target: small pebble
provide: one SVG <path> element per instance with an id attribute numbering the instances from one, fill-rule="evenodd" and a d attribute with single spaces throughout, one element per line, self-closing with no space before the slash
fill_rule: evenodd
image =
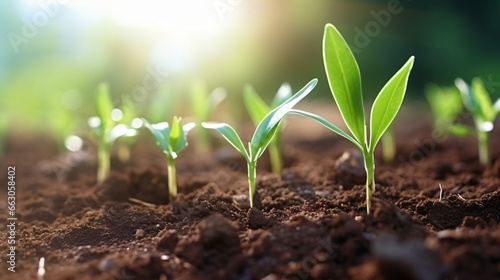
<path id="1" fill-rule="evenodd" d="M 145 235 L 145 231 L 141 229 L 137 229 L 135 235 L 136 239 L 140 239 L 144 237 Z"/>
<path id="2" fill-rule="evenodd" d="M 105 259 L 99 263 L 99 269 L 104 272 L 112 270 L 116 265 L 116 262 L 111 258 L 107 258 Z"/>

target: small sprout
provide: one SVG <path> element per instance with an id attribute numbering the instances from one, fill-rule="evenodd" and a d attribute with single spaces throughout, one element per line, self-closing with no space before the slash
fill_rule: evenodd
<path id="1" fill-rule="evenodd" d="M 464 125 L 456 123 L 456 121 L 462 111 L 463 107 L 462 99 L 460 95 L 460 91 L 454 86 L 448 87 L 439 87 L 435 85 L 429 85 L 426 89 L 426 97 L 430 105 L 433 116 L 434 128 L 445 134 L 451 133 L 460 136 L 470 135 L 472 131 L 470 128 Z"/>
<path id="2" fill-rule="evenodd" d="M 355 144 L 363 154 L 367 176 L 366 185 L 366 194 L 367 212 L 370 213 L 370 198 L 375 191 L 374 168 L 375 170 L 374 153 L 376 145 L 385 131 L 390 126 L 401 106 L 405 93 L 410 72 L 414 62 L 413 55 L 403 66 L 386 84 L 379 93 L 372 106 L 370 121 L 370 135 L 367 134 L 359 68 L 353 54 L 345 40 L 337 29 L 332 24 L 327 24 L 324 31 L 323 48 L 323 57 L 329 84 L 334 98 L 345 122 L 354 137 L 352 137 L 336 126 L 319 116 L 303 111 L 293 110 L 289 113 L 305 116 L 317 121 L 326 127 Z"/>
<path id="3" fill-rule="evenodd" d="M 98 88 L 97 102 L 97 114 L 99 115 L 89 118 L 88 123 L 98 138 L 98 169 L 97 178 L 99 183 L 101 183 L 109 176 L 110 168 L 110 150 L 115 140 L 122 136 L 134 136 L 137 134 L 135 129 L 133 129 L 123 124 L 118 124 L 113 118 L 112 113 L 114 109 L 110 98 L 108 84 L 100 84 Z M 115 120 L 116 118 L 116 112 L 115 114 Z"/>
<path id="4" fill-rule="evenodd" d="M 279 89 L 273 100 L 270 107 L 264 102 L 251 85 L 246 85 L 244 89 L 244 99 L 246 108 L 249 113 L 253 123 L 257 126 L 267 114 L 269 114 L 272 110 L 280 105 L 292 96 L 292 91 L 291 87 L 288 83 L 284 83 Z M 283 166 L 283 162 L 281 148 L 281 134 L 283 127 L 283 123 L 281 123 L 269 145 L 269 151 L 271 164 L 273 173 L 281 173 Z"/>
<path id="5" fill-rule="evenodd" d="M 136 116 L 138 116 L 136 107 L 134 103 L 130 97 L 123 98 L 122 106 L 118 109 L 114 109 L 111 114 L 115 113 L 115 121 L 128 126 L 136 130 L 142 127 L 142 120 Z M 136 141 L 138 137 L 128 137 L 126 138 L 121 138 L 117 141 L 118 147 L 118 158 L 123 162 L 129 161 L 131 154 L 131 147 Z"/>
<path id="6" fill-rule="evenodd" d="M 491 100 L 490 96 L 484 84 L 480 78 L 473 78 L 471 86 L 470 86 L 458 77 L 455 81 L 456 86 L 460 91 L 464 106 L 473 118 L 475 129 L 475 134 L 470 132 L 478 138 L 479 152 L 479 158 L 481 163 L 487 166 L 491 162 L 489 150 L 489 134 L 493 129 L 494 125 L 493 124 L 500 111 L 500 99 L 497 100 L 494 105 Z"/>
<path id="7" fill-rule="evenodd" d="M 195 118 L 198 125 L 209 120 L 214 113 L 218 105 L 226 98 L 227 94 L 224 88 L 218 88 L 214 89 L 210 94 L 205 84 L 201 81 L 195 81 L 192 85 L 191 96 L 192 114 Z M 210 136 L 207 130 L 201 130 L 195 131 L 196 141 L 197 147 L 201 153 L 207 153 L 211 149 Z"/>
<path id="8" fill-rule="evenodd" d="M 396 146 L 395 141 L 394 130 L 393 125 L 390 125 L 382 136 L 381 140 L 382 142 L 382 154 L 384 161 L 388 163 L 394 161 L 396 154 Z"/>
<path id="9" fill-rule="evenodd" d="M 167 156 L 168 187 L 169 195 L 169 201 L 173 201 L 177 195 L 176 170 L 175 161 L 178 156 L 178 154 L 188 146 L 187 137 L 188 132 L 192 130 L 195 126 L 195 123 L 189 123 L 183 126 L 181 118 L 174 116 L 171 126 L 166 122 L 154 124 L 150 124 L 147 120 L 143 119 L 143 122 L 146 128 L 148 128 L 153 135 L 156 141 L 156 143 Z"/>
<path id="10" fill-rule="evenodd" d="M 248 144 L 248 151 L 242 141 L 234 129 L 227 124 L 223 123 L 205 122 L 201 124 L 204 128 L 216 130 L 235 148 L 244 156 L 247 162 L 249 187 L 249 196 L 250 206 L 253 207 L 253 198 L 256 187 L 256 171 L 257 161 L 262 155 L 267 147 L 270 143 L 284 118 L 298 102 L 307 96 L 317 84 L 317 79 L 312 79 L 304 88 L 267 114 L 260 122 L 257 127 L 250 142 Z"/>

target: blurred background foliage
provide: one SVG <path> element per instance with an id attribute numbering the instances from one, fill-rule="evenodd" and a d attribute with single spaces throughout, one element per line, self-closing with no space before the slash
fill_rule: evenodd
<path id="1" fill-rule="evenodd" d="M 483 77 L 494 97 L 500 95 L 500 23 L 498 16 L 500 1 L 473 1 L 352 0 L 348 1 L 318 0 L 112 0 L 7 0 L 0 3 L 0 111 L 10 127 L 58 133 L 76 133 L 85 127 L 86 119 L 96 113 L 94 103 L 97 83 L 109 82 L 116 106 L 120 106 L 123 96 L 131 97 L 142 116 L 148 116 L 149 107 L 153 115 L 160 116 L 164 105 L 167 121 L 174 114 L 189 115 L 189 91 L 194 80 L 203 80 L 209 89 L 224 87 L 228 93 L 225 107 L 239 120 L 243 113 L 242 92 L 244 83 L 252 83 L 261 95 L 270 100 L 282 82 L 289 82 L 295 92 L 315 76 L 321 80 L 309 100 L 331 97 L 326 80 L 322 61 L 321 44 L 324 25 L 329 22 L 337 26 L 351 46 L 359 50 L 355 53 L 361 70 L 365 95 L 371 100 L 411 54 L 417 56 L 408 91 L 411 100 L 422 100 L 425 86 L 430 82 L 449 86 L 457 76 L 469 80 L 475 76 Z M 397 5 L 399 12 L 377 21 L 376 17 L 388 12 L 388 5 Z M 366 34 L 367 27 L 369 35 L 362 40 L 359 30 Z"/>

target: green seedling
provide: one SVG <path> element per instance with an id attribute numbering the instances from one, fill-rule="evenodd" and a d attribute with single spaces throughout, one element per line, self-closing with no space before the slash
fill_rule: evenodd
<path id="1" fill-rule="evenodd" d="M 391 124 L 383 134 L 381 139 L 382 143 L 382 156 L 384 161 L 386 162 L 390 162 L 394 161 L 396 154 L 396 146 L 394 132 L 394 128 Z"/>
<path id="2" fill-rule="evenodd" d="M 192 110 L 191 114 L 195 117 L 197 125 L 209 120 L 217 107 L 227 96 L 226 91 L 222 88 L 216 88 L 210 94 L 204 82 L 198 81 L 192 83 L 191 98 Z M 195 131 L 196 141 L 197 145 L 196 146 L 201 153 L 207 153 L 211 149 L 210 136 L 207 130 L 202 130 Z"/>
<path id="3" fill-rule="evenodd" d="M 435 85 L 429 85 L 426 89 L 426 97 L 430 105 L 433 117 L 434 128 L 441 132 L 444 136 L 450 133 L 461 136 L 470 135 L 471 129 L 464 125 L 456 123 L 456 121 L 463 109 L 462 99 L 459 91 L 456 86 L 446 87 L 439 87 Z"/>
<path id="4" fill-rule="evenodd" d="M 367 176 L 366 181 L 366 193 L 367 213 L 370 213 L 370 199 L 375 190 L 374 169 L 375 171 L 374 152 L 376 145 L 397 114 L 402 103 L 405 93 L 410 72 L 414 62 L 413 55 L 404 65 L 386 84 L 379 93 L 372 106 L 370 121 L 370 135 L 367 134 L 359 67 L 351 50 L 339 31 L 332 24 L 326 24 L 323 39 L 323 57 L 326 72 L 331 91 L 343 118 L 353 137 L 348 134 L 333 124 L 321 117 L 304 111 L 293 110 L 289 113 L 305 116 L 317 121 L 331 130 L 355 144 L 360 150 L 364 157 L 364 163 Z"/>
<path id="5" fill-rule="evenodd" d="M 235 148 L 244 156 L 247 162 L 248 171 L 249 195 L 250 206 L 253 207 L 253 198 L 256 188 L 256 171 L 257 161 L 262 155 L 269 144 L 272 140 L 282 121 L 286 114 L 289 113 L 296 104 L 310 93 L 317 83 L 317 79 L 312 79 L 307 85 L 294 95 L 266 115 L 258 125 L 251 140 L 248 144 L 248 151 L 242 141 L 234 129 L 230 125 L 223 123 L 205 122 L 201 124 L 204 128 L 216 130 Z"/>
<path id="6" fill-rule="evenodd" d="M 253 87 L 249 84 L 244 87 L 244 99 L 246 108 L 249 113 L 253 123 L 257 126 L 263 120 L 265 116 L 292 96 L 292 91 L 291 86 L 287 83 L 283 83 L 269 106 L 264 102 Z M 281 148 L 281 134 L 283 126 L 283 122 L 276 131 L 273 138 L 269 144 L 269 151 L 271 164 L 273 172 L 279 174 L 283 168 L 283 162 Z"/>
<path id="7" fill-rule="evenodd" d="M 112 146 L 116 139 L 123 136 L 135 136 L 137 131 L 123 124 L 117 124 L 118 119 L 112 105 L 109 93 L 109 88 L 107 84 L 102 84 L 98 86 L 97 102 L 97 116 L 91 117 L 87 122 L 97 136 L 98 140 L 98 169 L 97 178 L 99 183 L 101 183 L 109 176 L 110 168 L 110 151 Z"/>
<path id="8" fill-rule="evenodd" d="M 500 111 L 500 98 L 493 105 L 489 94 L 484 84 L 480 78 L 474 78 L 470 86 L 461 79 L 457 78 L 454 83 L 460 91 L 464 106 L 472 117 L 475 127 L 475 134 L 472 130 L 470 134 L 475 135 L 478 140 L 479 156 L 480 162 L 484 165 L 489 165 L 491 161 L 489 150 L 489 133 L 493 130 L 494 122 Z"/>
<path id="9" fill-rule="evenodd" d="M 125 97 L 122 102 L 120 109 L 115 109 L 114 113 L 119 116 L 116 116 L 120 123 L 131 127 L 136 130 L 142 127 L 142 120 L 136 116 L 138 116 L 136 107 L 133 101 L 129 97 Z M 120 161 L 125 162 L 129 160 L 131 155 L 131 147 L 136 141 L 138 137 L 128 137 L 124 138 L 117 139 L 118 153 L 118 157 Z"/>
<path id="10" fill-rule="evenodd" d="M 195 126 L 195 123 L 189 123 L 183 126 L 181 118 L 174 116 L 171 126 L 166 122 L 151 124 L 145 119 L 142 120 L 146 128 L 148 128 L 153 135 L 158 145 L 167 157 L 168 187 L 169 197 L 169 201 L 173 201 L 177 195 L 176 169 L 175 162 L 178 156 L 178 154 L 188 146 L 187 137 L 188 132 L 192 130 Z"/>

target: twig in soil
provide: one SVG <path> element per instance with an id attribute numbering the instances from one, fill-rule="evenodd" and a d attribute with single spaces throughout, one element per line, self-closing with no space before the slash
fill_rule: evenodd
<path id="1" fill-rule="evenodd" d="M 45 267 L 44 269 L 45 260 L 43 256 L 39 261 L 39 264 L 37 272 L 37 280 L 42 280 L 44 279 L 45 271 Z"/>
<path id="2" fill-rule="evenodd" d="M 141 200 L 133 198 L 129 198 L 129 201 L 132 202 L 148 207 L 156 207 L 156 205 L 154 204 L 150 204 L 152 203 L 145 202 Z"/>
<path id="3" fill-rule="evenodd" d="M 443 201 L 442 200 L 442 198 L 443 190 L 441 184 L 439 184 L 440 191 L 439 198 L 439 202 Z"/>
<path id="4" fill-rule="evenodd" d="M 459 194 L 456 195 L 462 200 L 465 201 L 467 200 L 465 199 Z"/>

